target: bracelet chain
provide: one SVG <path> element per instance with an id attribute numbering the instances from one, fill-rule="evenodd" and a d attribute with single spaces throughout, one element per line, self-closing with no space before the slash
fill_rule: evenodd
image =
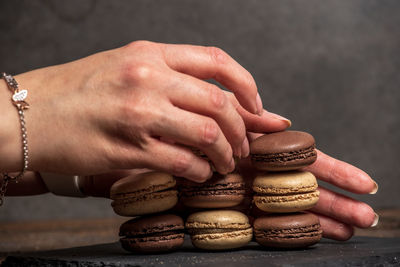
<path id="1" fill-rule="evenodd" d="M 29 164 L 28 149 L 27 133 L 26 129 L 25 124 L 24 110 L 29 108 L 28 103 L 24 101 L 27 96 L 27 90 L 20 90 L 16 81 L 12 76 L 7 74 L 3 72 L 0 75 L 0 79 L 3 78 L 6 82 L 9 89 L 13 92 L 12 101 L 17 108 L 21 126 L 22 139 L 23 151 L 23 169 L 19 174 L 15 176 L 11 176 L 7 173 L 3 173 L 3 179 L 2 183 L 0 187 L 0 206 L 2 206 L 4 202 L 4 197 L 6 192 L 7 186 L 10 181 L 16 181 L 23 176 L 27 169 Z"/>

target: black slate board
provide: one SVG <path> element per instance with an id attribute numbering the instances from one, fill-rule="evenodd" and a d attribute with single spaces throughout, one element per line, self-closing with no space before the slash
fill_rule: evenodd
<path id="1" fill-rule="evenodd" d="M 219 252 L 205 252 L 194 249 L 190 244 L 190 240 L 186 239 L 183 247 L 180 251 L 172 253 L 155 255 L 136 255 L 130 254 L 121 249 L 119 243 L 114 243 L 43 252 L 29 253 L 8 256 L 1 266 L 152 266 L 156 265 L 173 266 L 216 266 L 220 267 L 227 266 L 324 266 L 400 266 L 400 238 L 388 238 L 354 237 L 348 242 L 338 242 L 324 239 L 318 244 L 311 248 L 298 250 L 273 250 L 263 248 L 253 242 L 240 250 Z"/>

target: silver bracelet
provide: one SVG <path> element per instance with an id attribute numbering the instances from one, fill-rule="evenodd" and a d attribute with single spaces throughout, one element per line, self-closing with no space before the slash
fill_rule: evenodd
<path id="1" fill-rule="evenodd" d="M 23 151 L 23 165 L 22 170 L 19 174 L 15 176 L 11 176 L 7 173 L 3 173 L 3 180 L 0 189 L 0 206 L 4 203 L 4 196 L 6 192 L 7 186 L 10 181 L 16 181 L 23 176 L 27 169 L 29 164 L 28 149 L 27 133 L 25 125 L 24 110 L 29 108 L 29 104 L 25 100 L 28 94 L 28 91 L 19 89 L 18 84 L 12 75 L 4 73 L 0 73 L 0 79 L 3 78 L 7 84 L 8 87 L 13 94 L 11 100 L 12 98 L 12 103 L 16 106 L 20 120 L 22 137 Z"/>

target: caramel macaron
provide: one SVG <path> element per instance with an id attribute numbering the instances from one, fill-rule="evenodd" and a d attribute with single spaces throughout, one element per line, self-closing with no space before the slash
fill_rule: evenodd
<path id="1" fill-rule="evenodd" d="M 116 213 L 123 216 L 134 216 L 155 213 L 165 211 L 175 206 L 178 201 L 178 192 L 175 187 L 176 181 L 172 175 L 160 172 L 154 171 L 127 177 L 117 181 L 111 188 L 110 193 L 111 198 L 113 201 L 111 204 L 115 212 Z"/>
<path id="2" fill-rule="evenodd" d="M 317 156 L 315 148 L 315 141 L 312 135 L 305 132 L 297 131 L 284 131 L 282 132 L 277 132 L 261 136 L 254 140 L 250 145 L 250 151 L 252 163 L 255 168 L 262 171 L 285 171 L 298 169 L 310 165 L 316 160 Z"/>
<path id="3" fill-rule="evenodd" d="M 255 205 L 260 209 L 267 212 L 285 213 L 306 210 L 311 208 L 319 201 L 319 192 L 317 189 L 318 185 L 315 177 L 312 173 L 303 171 L 289 171 L 291 172 L 261 173 L 255 178 L 253 184 L 253 189 L 255 193 L 254 197 L 253 197 Z"/>
<path id="4" fill-rule="evenodd" d="M 260 217 L 255 219 L 253 227 L 254 227 L 254 233 L 255 239 L 261 246 L 280 248 L 301 248 L 310 246 L 319 242 L 322 236 L 322 231 L 320 225 L 319 219 L 316 215 L 309 213 L 293 213 L 291 214 L 273 214 Z"/>
<path id="5" fill-rule="evenodd" d="M 191 214 L 187 219 L 185 226 L 189 234 L 190 234 L 192 243 L 195 247 L 206 250 L 224 250 L 238 248 L 243 246 L 250 242 L 253 236 L 253 232 L 247 216 L 240 212 L 231 210 L 213 210 L 211 211 L 204 211 Z"/>

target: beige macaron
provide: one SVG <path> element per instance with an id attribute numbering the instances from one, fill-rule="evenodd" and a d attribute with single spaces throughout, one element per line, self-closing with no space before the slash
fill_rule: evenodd
<path id="1" fill-rule="evenodd" d="M 254 200 L 255 205 L 260 209 L 264 211 L 279 213 L 293 212 L 305 210 L 312 208 L 318 201 L 319 197 L 319 192 L 317 189 L 318 185 L 315 177 L 312 173 L 303 171 L 288 171 L 290 172 L 268 173 L 259 174 L 255 179 L 253 183 L 253 189 L 255 193 Z"/>
<path id="2" fill-rule="evenodd" d="M 185 226 L 191 237 L 192 244 L 198 248 L 208 250 L 224 250 L 238 248 L 243 246 L 252 240 L 252 229 L 248 217 L 239 211 L 227 210 L 213 210 L 211 211 L 204 211 L 191 214 L 188 218 Z"/>
<path id="3" fill-rule="evenodd" d="M 111 187 L 110 196 L 113 201 L 111 204 L 115 212 L 116 213 L 123 216 L 134 216 L 155 213 L 168 210 L 176 205 L 178 201 L 178 193 L 175 188 L 176 182 L 175 178 L 171 174 L 153 171 L 132 176 L 129 176 L 118 181 Z"/>

